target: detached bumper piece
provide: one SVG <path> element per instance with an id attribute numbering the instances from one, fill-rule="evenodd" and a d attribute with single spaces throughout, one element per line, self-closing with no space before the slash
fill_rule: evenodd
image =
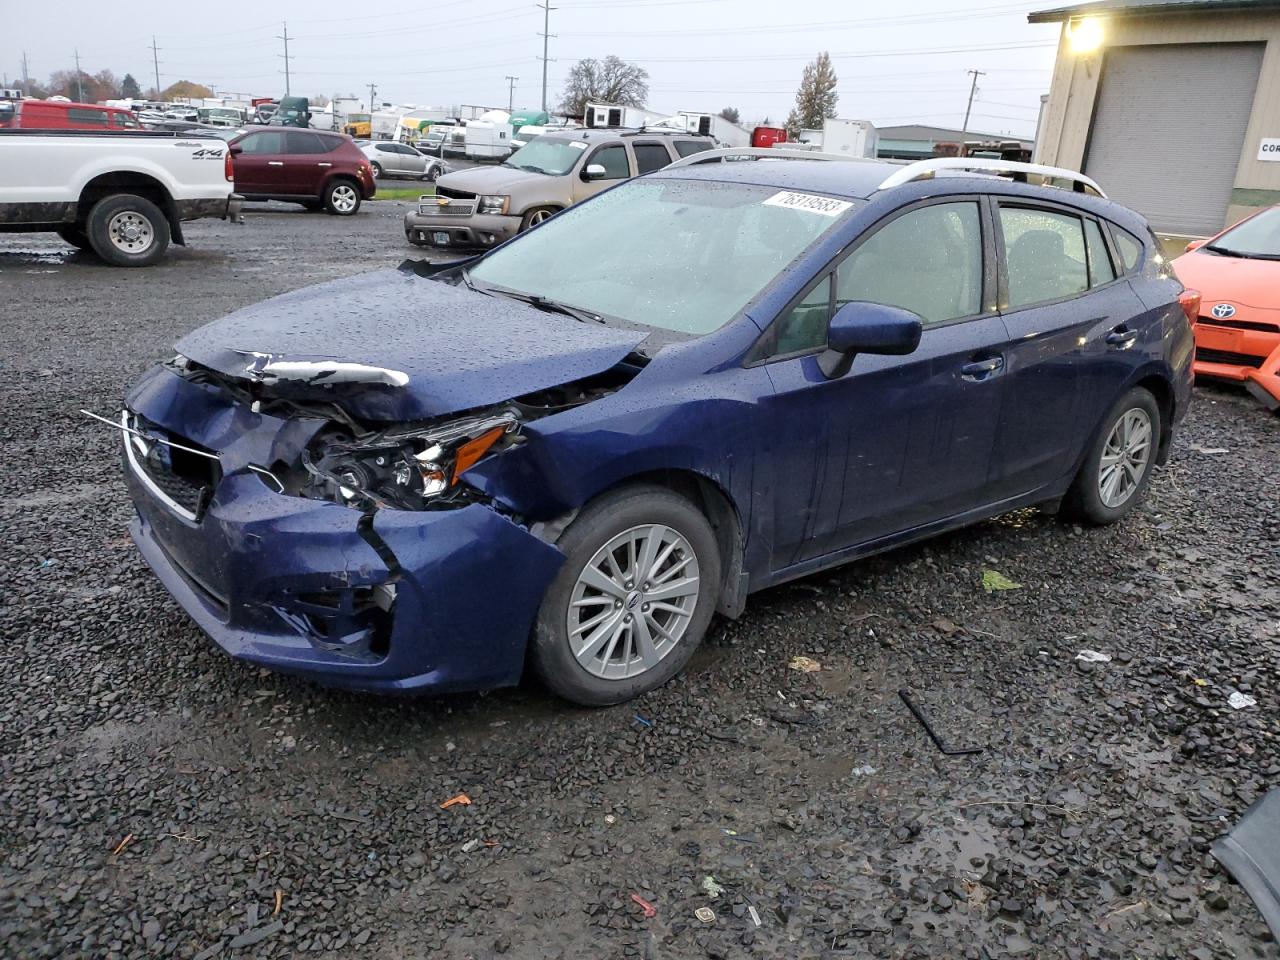
<path id="1" fill-rule="evenodd" d="M 1211 849 L 1212 854 L 1230 873 L 1251 897 L 1274 935 L 1280 940 L 1280 789 L 1274 789 L 1250 807 L 1230 834 L 1216 842 Z"/>
<path id="2" fill-rule="evenodd" d="M 1280 345 L 1265 359 L 1257 369 L 1251 370 L 1245 383 L 1246 389 L 1257 399 L 1272 412 L 1280 411 Z"/>

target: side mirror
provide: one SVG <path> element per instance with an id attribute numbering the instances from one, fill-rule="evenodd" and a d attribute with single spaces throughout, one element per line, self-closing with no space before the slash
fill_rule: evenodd
<path id="1" fill-rule="evenodd" d="M 588 164 L 583 171 L 582 176 L 582 180 L 589 181 L 603 179 L 607 176 L 607 170 L 603 165 L 597 164 Z"/>
<path id="2" fill-rule="evenodd" d="M 1191 252 L 1203 246 L 1208 241 L 1205 239 L 1196 239 L 1187 243 L 1185 247 L 1185 252 Z"/>
<path id="3" fill-rule="evenodd" d="M 839 308 L 828 324 L 828 349 L 818 357 L 819 368 L 828 379 L 835 379 L 848 373 L 856 354 L 906 355 L 911 353 L 918 347 L 922 333 L 922 319 L 906 309 L 867 302 L 854 301 Z"/>
<path id="4" fill-rule="evenodd" d="M 229 144 L 228 150 L 233 156 L 237 156 L 243 153 L 243 148 L 241 144 L 237 143 Z"/>

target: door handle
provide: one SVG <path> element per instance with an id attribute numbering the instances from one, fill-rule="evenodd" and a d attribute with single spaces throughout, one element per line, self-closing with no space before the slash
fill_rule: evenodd
<path id="1" fill-rule="evenodd" d="M 1106 335 L 1105 341 L 1108 345 L 1122 348 L 1126 348 L 1132 345 L 1137 339 L 1137 331 L 1128 328 L 1122 325 L 1114 329 Z"/>
<path id="2" fill-rule="evenodd" d="M 318 162 L 317 166 L 320 167 L 327 168 L 332 166 L 332 163 L 328 162 Z"/>
<path id="3" fill-rule="evenodd" d="M 282 166 L 285 164 L 281 161 L 267 161 L 268 165 L 275 166 Z"/>
<path id="4" fill-rule="evenodd" d="M 997 356 L 983 360 L 971 362 L 962 366 L 960 373 L 961 379 L 972 382 L 982 382 L 990 379 L 1003 369 L 1004 363 L 1003 357 Z"/>

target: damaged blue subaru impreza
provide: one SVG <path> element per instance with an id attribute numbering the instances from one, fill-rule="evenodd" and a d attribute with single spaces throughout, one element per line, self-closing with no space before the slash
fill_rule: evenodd
<path id="1" fill-rule="evenodd" d="M 474 690 L 518 683 L 528 664 L 553 692 L 582 705 L 616 704 L 666 682 L 689 660 L 716 612 L 735 618 L 752 591 L 1025 505 L 1054 504 L 1096 524 L 1118 520 L 1138 503 L 1189 402 L 1192 300 L 1166 270 L 1145 222 L 1080 177 L 1049 170 L 1072 190 L 1032 181 L 1044 169 L 1006 165 L 1018 182 L 935 160 L 912 166 L 803 160 L 734 163 L 715 151 L 613 188 L 483 255 L 442 265 L 418 262 L 299 290 L 238 311 L 187 336 L 129 392 L 120 419 L 125 473 L 137 514 L 130 530 L 145 559 L 194 621 L 233 657 L 335 686 L 381 692 Z"/>

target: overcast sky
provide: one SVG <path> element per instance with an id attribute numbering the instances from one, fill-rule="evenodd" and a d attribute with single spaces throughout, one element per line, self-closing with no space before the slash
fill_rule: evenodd
<path id="1" fill-rule="evenodd" d="M 548 101 L 557 103 L 565 74 L 576 59 L 614 54 L 641 64 L 650 72 L 650 107 L 664 111 L 739 108 L 745 121 L 785 118 L 805 63 L 828 49 L 839 77 L 839 116 L 885 125 L 912 122 L 958 127 L 962 121 L 972 68 L 982 70 L 971 130 L 1032 136 L 1040 95 L 1048 91 L 1058 27 L 1026 24 L 1026 12 L 1056 4 L 976 1 L 962 7 L 939 0 L 900 0 L 896 4 L 809 0 L 565 0 L 552 10 Z M 153 83 L 151 34 L 159 46 L 161 85 L 188 78 L 223 91 L 267 96 L 284 93 L 282 21 L 288 21 L 293 94 L 368 94 L 368 83 L 377 83 L 378 98 L 421 106 L 507 105 L 507 75 L 516 75 L 515 107 L 537 107 L 541 97 L 541 10 L 530 0 L 458 0 L 410 5 L 400 0 L 355 5 L 346 0 L 226 0 L 204 7 L 145 0 L 118 4 L 5 0 L 0 7 L 0 71 L 19 77 L 24 50 L 33 78 L 44 80 L 52 70 L 73 68 L 76 47 L 85 71 L 132 72 L 145 89 Z"/>

